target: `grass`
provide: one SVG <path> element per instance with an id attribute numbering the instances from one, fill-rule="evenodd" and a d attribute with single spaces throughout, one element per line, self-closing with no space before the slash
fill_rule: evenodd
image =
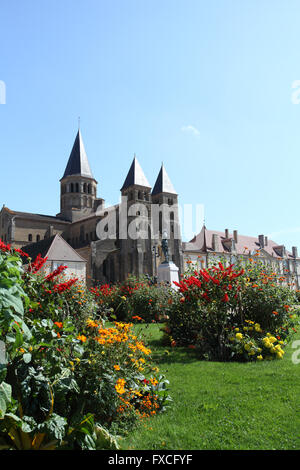
<path id="1" fill-rule="evenodd" d="M 300 335 L 295 335 L 287 348 L 283 359 L 267 362 L 245 363 L 223 363 L 199 361 L 193 350 L 182 348 L 171 348 L 163 346 L 160 325 L 152 324 L 142 330 L 147 344 L 151 347 L 154 361 L 170 382 L 170 394 L 173 400 L 171 407 L 167 412 L 141 422 L 137 428 L 121 441 L 121 449 L 154 450 L 160 449 L 177 450 L 300 450 L 300 365 L 293 364 L 291 357 L 294 351 L 291 346 L 293 340 L 300 339 Z"/>

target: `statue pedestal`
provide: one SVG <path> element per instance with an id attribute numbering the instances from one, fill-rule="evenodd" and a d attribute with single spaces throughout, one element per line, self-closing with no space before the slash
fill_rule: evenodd
<path id="1" fill-rule="evenodd" d="M 172 288 L 176 290 L 179 288 L 175 285 L 174 286 L 174 281 L 179 282 L 179 268 L 172 262 L 162 262 L 158 267 L 158 282 L 165 282 L 169 283 Z"/>

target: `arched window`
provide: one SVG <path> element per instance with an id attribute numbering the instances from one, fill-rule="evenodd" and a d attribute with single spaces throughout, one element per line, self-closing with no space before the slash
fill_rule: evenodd
<path id="1" fill-rule="evenodd" d="M 29 234 L 28 237 L 28 241 L 32 241 L 32 234 Z"/>
<path id="2" fill-rule="evenodd" d="M 92 193 L 91 192 L 91 186 L 92 185 L 88 184 L 88 194 Z"/>
<path id="3" fill-rule="evenodd" d="M 36 242 L 39 242 L 40 240 L 40 235 L 38 235 L 40 234 L 36 235 Z"/>
<path id="4" fill-rule="evenodd" d="M 83 185 L 83 192 L 86 193 L 87 191 L 87 186 L 85 182 Z"/>
<path id="5" fill-rule="evenodd" d="M 72 192 L 73 194 L 74 190 L 74 186 L 72 182 L 70 185 L 70 192 Z"/>
<path id="6" fill-rule="evenodd" d="M 75 192 L 79 192 L 79 183 L 76 183 L 75 186 Z"/>

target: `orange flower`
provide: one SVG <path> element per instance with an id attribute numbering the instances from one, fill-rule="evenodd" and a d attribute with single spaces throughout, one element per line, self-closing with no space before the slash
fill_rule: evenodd
<path id="1" fill-rule="evenodd" d="M 87 339 L 86 336 L 82 335 L 78 335 L 80 336 L 77 336 L 77 339 L 83 342 L 86 342 Z"/>
<path id="2" fill-rule="evenodd" d="M 120 366 L 119 365 L 115 365 L 113 366 L 115 370 L 120 370 Z"/>
<path id="3" fill-rule="evenodd" d="M 63 327 L 63 323 L 61 322 L 54 322 L 55 325 L 59 327 L 57 328 L 62 328 Z"/>
<path id="4" fill-rule="evenodd" d="M 277 311 L 273 311 L 271 312 L 275 315 L 278 315 L 278 312 Z"/>

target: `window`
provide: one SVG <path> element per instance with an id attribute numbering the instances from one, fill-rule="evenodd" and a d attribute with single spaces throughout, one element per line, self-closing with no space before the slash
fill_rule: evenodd
<path id="1" fill-rule="evenodd" d="M 32 241 L 32 234 L 29 234 L 28 237 L 28 241 Z"/>
<path id="2" fill-rule="evenodd" d="M 36 242 L 39 242 L 40 240 L 40 235 L 38 235 L 40 234 L 36 235 Z"/>
<path id="3" fill-rule="evenodd" d="M 72 182 L 70 185 L 70 192 L 72 192 L 73 194 L 74 190 L 74 186 Z"/>

